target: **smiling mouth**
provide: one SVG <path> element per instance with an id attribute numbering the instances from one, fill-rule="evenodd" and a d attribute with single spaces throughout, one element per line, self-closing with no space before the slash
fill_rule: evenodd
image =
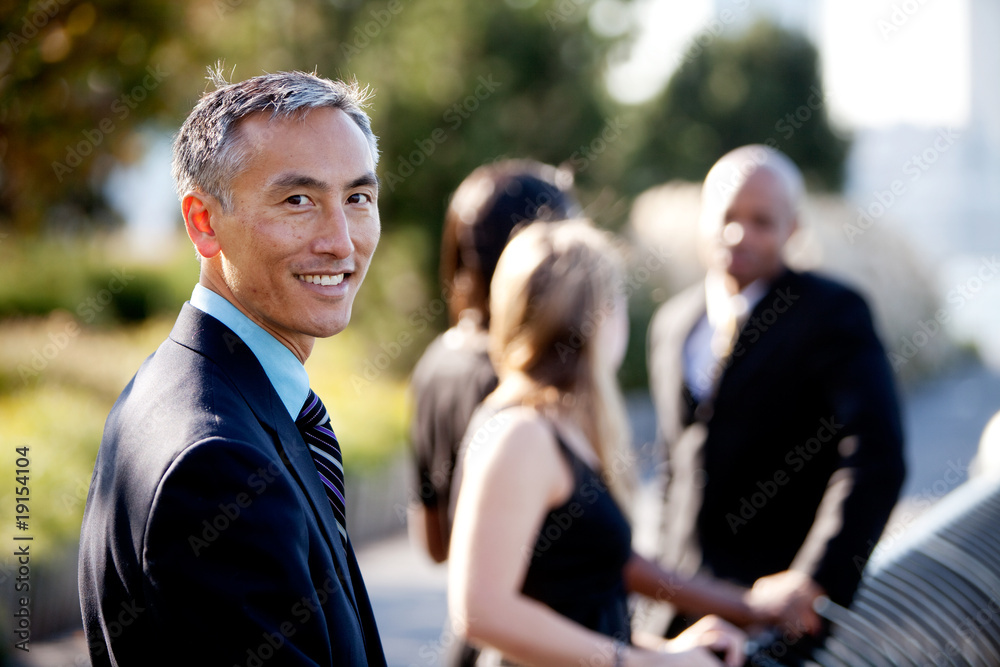
<path id="1" fill-rule="evenodd" d="M 334 275 L 324 274 L 299 274 L 295 276 L 300 281 L 312 284 L 327 286 L 339 285 L 343 281 L 345 277 L 344 273 Z"/>

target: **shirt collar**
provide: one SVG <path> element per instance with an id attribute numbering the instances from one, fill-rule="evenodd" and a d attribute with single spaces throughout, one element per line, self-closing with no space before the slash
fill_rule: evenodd
<path id="1" fill-rule="evenodd" d="M 309 377 L 303 365 L 291 350 L 254 322 L 225 298 L 200 284 L 195 284 L 190 301 L 191 305 L 218 320 L 234 332 L 250 349 L 257 358 L 293 421 L 297 418 L 309 392 Z"/>
<path id="2" fill-rule="evenodd" d="M 724 322 L 731 318 L 738 322 L 742 322 L 765 295 L 769 287 L 768 283 L 761 279 L 756 280 L 748 285 L 736 295 L 730 295 L 725 286 L 723 275 L 710 271 L 706 276 L 705 282 L 706 298 L 706 313 L 708 321 L 712 326 L 717 328 Z"/>

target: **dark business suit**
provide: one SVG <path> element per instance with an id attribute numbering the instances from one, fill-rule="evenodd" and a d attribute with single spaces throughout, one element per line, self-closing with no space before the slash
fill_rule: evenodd
<path id="1" fill-rule="evenodd" d="M 811 575 L 836 602 L 846 604 L 854 593 L 862 568 L 896 501 L 903 480 L 902 433 L 893 378 L 864 300 L 849 288 L 812 274 L 786 271 L 775 280 L 741 328 L 727 366 L 721 367 L 714 396 L 697 403 L 684 383 L 683 344 L 705 311 L 705 291 L 701 283 L 673 298 L 655 314 L 649 333 L 650 381 L 669 468 L 664 507 L 661 550 L 663 564 L 687 572 L 701 571 L 748 586 L 760 577 L 793 567 Z"/>
<path id="2" fill-rule="evenodd" d="M 369 601 L 350 543 L 345 548 L 320 479 L 301 436 L 255 356 L 238 337 L 218 321 L 186 303 L 168 339 L 144 364 L 116 402 L 106 424 L 83 520 L 79 572 L 84 623 L 94 665 L 379 665 L 386 664 Z"/>

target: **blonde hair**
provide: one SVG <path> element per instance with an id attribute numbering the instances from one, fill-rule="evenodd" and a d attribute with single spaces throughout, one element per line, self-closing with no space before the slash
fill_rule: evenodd
<path id="1" fill-rule="evenodd" d="M 501 381 L 512 373 L 520 373 L 531 381 L 520 397 L 520 403 L 540 409 L 566 407 L 592 443 L 600 461 L 605 481 L 623 509 L 629 508 L 634 474 L 628 421 L 613 362 L 605 358 L 609 351 L 596 344 L 597 333 L 623 301 L 623 269 L 614 238 L 581 219 L 527 227 L 515 235 L 501 255 L 491 284 L 489 346 L 490 358 Z"/>

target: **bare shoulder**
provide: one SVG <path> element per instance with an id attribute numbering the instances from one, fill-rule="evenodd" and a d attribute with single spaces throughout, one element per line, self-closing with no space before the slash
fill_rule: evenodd
<path id="1" fill-rule="evenodd" d="M 550 422 L 536 410 L 526 407 L 513 407 L 498 411 L 482 422 L 470 436 L 467 446 L 465 466 L 480 468 L 504 467 L 509 464 L 527 472 L 531 466 L 552 467 L 558 465 L 560 458 L 553 428 Z"/>
<path id="2" fill-rule="evenodd" d="M 513 497 L 525 507 L 545 508 L 557 503 L 571 492 L 573 481 L 572 475 L 561 452 L 551 423 L 534 409 L 523 407 L 515 407 L 498 411 L 478 427 L 469 440 L 463 463 L 464 471 L 460 498 L 467 493 L 479 499 L 504 497 L 506 507 L 511 507 Z"/>

